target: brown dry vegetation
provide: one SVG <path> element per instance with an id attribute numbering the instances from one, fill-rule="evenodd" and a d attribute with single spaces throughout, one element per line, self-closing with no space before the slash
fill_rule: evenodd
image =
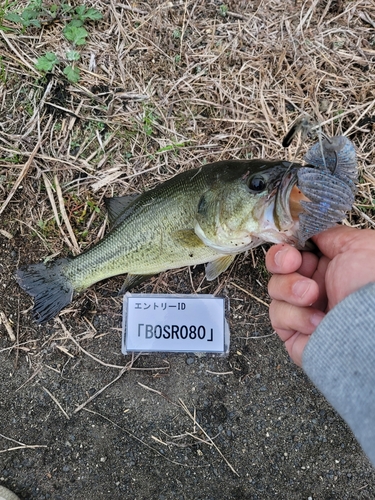
<path id="1" fill-rule="evenodd" d="M 103 351 L 111 358 L 104 367 L 94 362 L 99 377 L 109 382 L 108 368 L 124 364 L 114 353 L 118 344 L 106 344 L 106 311 L 113 315 L 107 327 L 118 336 L 120 302 L 92 290 L 86 294 L 102 314 L 93 321 L 93 313 L 83 320 L 79 315 L 87 300 L 81 298 L 73 311 L 56 320 L 53 328 L 38 328 L 30 322 L 30 302 L 16 287 L 12 277 L 18 261 L 28 262 L 54 255 L 80 252 L 103 236 L 106 229 L 103 196 L 138 193 L 180 172 L 213 161 L 238 158 L 301 159 L 310 143 L 294 144 L 285 152 L 280 142 L 293 121 L 304 112 L 316 118 L 328 135 L 346 134 L 355 143 L 358 153 L 360 177 L 358 195 L 348 223 L 362 227 L 374 227 L 375 165 L 373 133 L 375 119 L 375 6 L 373 0 L 346 1 L 342 0 L 282 1 L 278 0 L 178 1 L 122 2 L 100 0 L 79 2 L 100 10 L 103 20 L 87 23 L 88 42 L 79 48 L 80 81 L 73 86 L 63 74 L 67 52 L 73 48 L 61 33 L 67 20 L 43 18 L 42 27 L 25 29 L 3 18 L 11 10 L 21 11 L 29 2 L 22 0 L 11 7 L 0 1 L 0 237 L 6 251 L 0 264 L 6 295 L 18 297 L 10 302 L 0 299 L 2 348 L 14 347 L 12 362 L 31 367 L 22 380 L 26 385 L 36 382 L 53 355 L 58 361 L 50 366 L 61 376 L 65 366 L 64 355 L 76 359 L 86 355 L 82 347 L 94 351 L 104 360 Z M 257 263 L 252 278 L 243 274 L 243 259 L 215 285 L 205 291 L 226 293 L 234 300 L 232 333 L 237 343 L 228 370 L 239 371 L 241 384 L 250 372 L 251 380 L 262 364 L 254 357 L 250 369 L 241 352 L 241 336 L 250 336 L 262 321 L 264 334 L 271 334 L 264 310 L 257 310 L 260 303 L 268 300 L 261 249 L 250 257 L 248 264 Z M 262 480 L 252 471 L 257 483 L 238 486 L 233 498 L 303 498 L 314 491 L 300 484 L 320 484 L 316 498 L 327 498 L 333 495 L 330 480 L 320 481 L 319 467 L 294 488 L 287 479 L 295 473 L 280 466 L 284 476 L 266 491 L 258 488 Z M 359 469 L 356 485 L 342 482 L 339 498 L 373 498 L 373 481 L 356 447 L 351 470 Z M 203 280 L 186 270 L 175 280 L 175 271 L 153 280 L 151 290 L 160 292 L 193 291 Z M 38 483 L 46 498 L 88 498 L 93 486 L 58 494 L 43 476 Z M 143 476 L 144 489 L 112 490 L 111 498 L 159 498 L 148 483 L 150 476 Z M 35 61 L 47 52 L 54 52 L 62 63 L 46 76 L 35 68 Z M 275 355 L 282 366 L 283 350 L 265 342 L 261 349 L 263 360 Z M 210 498 L 204 491 L 207 475 L 182 498 Z M 158 390 L 179 390 L 178 375 L 172 370 L 170 385 L 149 379 Z M 89 398 L 83 389 L 71 404 L 63 405 L 71 418 L 74 409 Z M 23 498 L 39 498 L 39 493 L 19 483 Z M 232 459 L 244 478 L 248 469 L 233 452 Z M 223 484 L 211 498 L 230 498 Z M 175 356 L 170 359 L 172 366 L 187 369 Z M 249 292 L 255 301 L 241 310 L 242 301 L 249 302 Z M 67 329 L 80 337 L 79 345 L 73 341 Z M 263 461 L 252 458 L 262 475 Z M 347 433 L 338 419 L 338 436 Z M 93 498 L 108 498 L 99 488 Z M 38 442 L 38 434 L 24 441 Z M 156 417 L 148 408 L 149 416 L 146 423 Z M 211 368 L 226 372 L 222 364 Z M 139 404 L 136 384 L 133 398 Z M 8 337 L 10 330 L 15 336 L 15 343 Z M 218 399 L 212 390 L 212 406 Z M 324 457 L 322 467 L 330 468 Z M 284 497 L 287 486 L 292 493 Z M 306 407 L 311 403 L 307 392 Z"/>
<path id="2" fill-rule="evenodd" d="M 86 199 L 100 205 L 103 195 L 137 192 L 166 179 L 178 171 L 216 160 L 234 158 L 295 158 L 293 149 L 287 153 L 281 148 L 281 139 L 293 120 L 303 112 L 309 113 L 321 122 L 327 134 L 347 134 L 357 145 L 362 175 L 359 204 L 368 206 L 367 215 L 372 216 L 373 181 L 372 168 L 374 163 L 372 134 L 374 106 L 374 11 L 372 2 L 317 1 L 294 5 L 281 2 L 227 2 L 224 8 L 220 2 L 158 2 L 121 4 L 113 2 L 86 2 L 102 11 L 102 21 L 89 23 L 89 42 L 80 48 L 81 58 L 77 64 L 81 72 L 79 84 L 72 86 L 62 74 L 67 51 L 72 48 L 61 32 L 65 24 L 63 19 L 21 32 L 8 22 L 2 21 L 11 31 L 1 31 L 1 71 L 2 89 L 0 119 L 2 133 L 1 154 L 2 197 L 6 198 L 12 187 L 21 185 L 31 201 L 22 217 L 25 233 L 32 227 L 45 242 L 47 252 L 60 251 L 63 243 L 76 251 L 87 243 L 80 238 L 86 230 L 90 230 L 99 217 L 86 206 Z M 58 180 L 75 235 L 62 223 L 63 241 L 57 231 L 41 232 L 37 223 L 61 220 L 57 193 L 46 189 Z M 54 52 L 63 63 L 53 73 L 44 76 L 34 68 L 35 60 L 47 52 Z M 19 11 L 27 2 L 16 2 Z M 54 215 L 51 210 L 51 203 L 57 207 Z"/>

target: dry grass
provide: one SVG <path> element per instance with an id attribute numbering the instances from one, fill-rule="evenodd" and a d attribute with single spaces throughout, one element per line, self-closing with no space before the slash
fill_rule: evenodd
<path id="1" fill-rule="evenodd" d="M 0 31 L 0 131 L 0 210 L 3 230 L 15 231 L 14 221 L 4 216 L 9 207 L 16 208 L 18 200 L 28 198 L 29 204 L 22 207 L 16 225 L 29 235 L 33 230 L 45 244 L 46 254 L 57 254 L 68 246 L 75 254 L 103 235 L 105 223 L 101 209 L 103 196 L 141 191 L 181 171 L 211 161 L 234 158 L 295 158 L 297 143 L 286 152 L 281 145 L 282 138 L 293 120 L 303 112 L 307 112 L 323 123 L 327 134 L 347 134 L 357 146 L 361 169 L 360 187 L 352 223 L 364 226 L 374 225 L 373 202 L 375 195 L 374 154 L 372 130 L 375 122 L 374 64 L 375 60 L 375 8 L 372 1 L 315 0 L 302 2 L 232 0 L 222 4 L 218 1 L 108 2 L 97 0 L 84 3 L 101 10 L 103 20 L 88 25 L 89 41 L 80 50 L 81 79 L 77 85 L 70 84 L 62 73 L 63 65 L 46 78 L 34 68 L 35 60 L 47 52 L 55 52 L 62 61 L 71 47 L 62 34 L 64 19 L 22 31 L 5 19 L 0 24 L 13 30 Z M 19 1 L 16 8 L 21 10 L 28 2 Z"/>

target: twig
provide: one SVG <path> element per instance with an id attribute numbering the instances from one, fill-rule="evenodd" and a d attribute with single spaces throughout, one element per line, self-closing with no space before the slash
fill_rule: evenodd
<path id="1" fill-rule="evenodd" d="M 77 241 L 71 225 L 65 209 L 64 200 L 62 195 L 62 191 L 56 174 L 54 180 L 56 190 L 56 194 L 59 202 L 60 212 L 71 239 L 70 247 L 74 252 L 76 254 L 80 253 L 80 248 Z"/>
<path id="2" fill-rule="evenodd" d="M 62 235 L 67 245 L 71 248 L 71 243 L 69 239 L 65 233 L 60 219 L 55 201 L 52 190 L 52 185 L 50 181 L 44 172 L 42 174 L 46 190 L 50 201 L 56 222 L 60 232 Z"/>
<path id="3" fill-rule="evenodd" d="M 41 372 L 42 368 L 42 366 L 39 366 L 33 374 L 23 383 L 17 388 L 15 392 L 17 392 L 30 382 L 30 381 L 34 379 L 36 375 L 37 375 Z"/>
<path id="4" fill-rule="evenodd" d="M 107 417 L 99 413 L 89 409 L 85 408 L 84 411 L 91 413 L 100 417 L 109 422 L 116 427 L 127 434 L 129 436 L 148 448 L 167 461 L 176 465 L 186 467 L 193 468 L 195 467 L 188 464 L 181 463 L 170 459 L 160 452 L 155 448 L 149 445 L 141 439 L 125 428 L 119 425 Z"/>
<path id="5" fill-rule="evenodd" d="M 6 436 L 2 434 L 0 434 L 0 437 L 7 440 L 20 445 L 25 446 L 26 446 L 25 443 L 23 443 L 19 441 L 12 438 Z"/>
<path id="6" fill-rule="evenodd" d="M 233 373 L 233 371 L 221 372 L 217 372 L 209 370 L 206 370 L 206 374 L 207 373 L 215 375 L 232 375 Z"/>
<path id="7" fill-rule="evenodd" d="M 57 399 L 48 389 L 43 386 L 42 385 L 43 390 L 48 394 L 58 407 L 65 417 L 69 420 L 70 418 L 69 416 L 62 407 L 58 400 Z"/>
<path id="8" fill-rule="evenodd" d="M 6 453 L 6 452 L 18 450 L 23 449 L 30 449 L 43 448 L 47 448 L 47 445 L 21 445 L 23 446 L 19 446 L 6 449 L 0 450 L 0 453 Z"/>
<path id="9" fill-rule="evenodd" d="M 212 439 L 206 432 L 201 425 L 197 422 L 195 418 L 191 413 L 184 402 L 180 397 L 179 400 L 181 407 L 185 412 L 191 419 L 193 422 L 195 426 L 196 424 L 209 441 L 215 448 L 227 464 L 234 474 L 235 474 L 239 477 L 240 477 L 238 473 L 237 472 L 226 458 L 222 453 L 220 449 L 217 446 Z"/>
<path id="10" fill-rule="evenodd" d="M 356 111 L 362 109 L 366 106 L 366 111 L 371 108 L 375 104 L 375 100 L 372 100 L 369 105 L 367 102 L 356 106 L 355 107 L 343 112 L 338 116 L 337 115 L 330 118 L 319 123 L 319 126 L 322 127 L 330 123 L 337 121 L 338 118 L 342 119 L 344 117 L 348 115 L 352 114 Z M 347 131 L 345 131 L 344 135 L 347 135 Z"/>
<path id="11" fill-rule="evenodd" d="M 16 191 L 23 180 L 25 178 L 34 158 L 42 143 L 43 137 L 46 132 L 49 128 L 49 126 L 52 120 L 52 116 L 50 116 L 49 120 L 40 137 L 23 168 L 18 178 L 14 184 L 8 196 L 4 202 L 0 209 L 0 215 L 1 215 L 13 197 Z M 1 31 L 0 29 L 0 33 L 2 33 Z"/>
<path id="12" fill-rule="evenodd" d="M 13 235 L 11 234 L 7 231 L 3 229 L 0 229 L 0 234 L 10 240 L 13 239 Z"/>
<path id="13" fill-rule="evenodd" d="M 361 217 L 367 221 L 368 223 L 374 227 L 375 227 L 375 222 L 366 214 L 359 209 L 354 205 L 353 208 L 356 213 Z"/>
<path id="14" fill-rule="evenodd" d="M 16 341 L 16 337 L 14 334 L 13 329 L 8 319 L 3 311 L 0 311 L 0 324 L 3 323 L 6 330 L 9 336 L 11 341 L 14 342 Z"/>
<path id="15" fill-rule="evenodd" d="M 143 388 L 149 391 L 157 394 L 161 396 L 174 406 L 179 406 L 171 400 L 168 396 L 161 392 L 154 389 L 139 382 L 137 383 Z"/>
<path id="16" fill-rule="evenodd" d="M 276 332 L 273 332 L 273 333 L 265 335 L 260 336 L 256 336 L 238 337 L 240 339 L 249 340 L 249 339 L 253 340 L 262 339 L 274 336 L 276 335 Z"/>
<path id="17" fill-rule="evenodd" d="M 366 115 L 375 104 L 375 99 L 373 100 L 372 100 L 366 108 L 354 122 L 346 131 L 345 134 L 348 136 L 351 131 L 357 124 L 362 118 L 362 117 Z"/>
<path id="18" fill-rule="evenodd" d="M 235 287 L 251 297 L 255 300 L 259 302 L 267 307 L 269 307 L 269 304 L 264 301 L 238 285 L 236 283 L 232 282 L 231 284 Z"/>
<path id="19" fill-rule="evenodd" d="M 140 14 L 145 15 L 149 14 L 151 12 L 146 11 L 133 7 L 122 4 L 117 3 L 115 6 L 123 9 L 129 11 Z"/>
<path id="20" fill-rule="evenodd" d="M 64 332 L 68 337 L 79 349 L 81 351 L 96 362 L 106 367 L 118 369 L 123 370 L 128 365 L 115 365 L 104 362 L 87 351 L 76 341 L 69 331 L 61 320 L 61 319 L 57 317 L 56 320 L 60 325 L 62 328 Z"/>
<path id="21" fill-rule="evenodd" d="M 0 30 L 0 34 L 3 38 L 11 50 L 16 54 L 20 61 L 32 71 L 38 75 L 38 77 L 40 77 L 40 73 L 37 71 L 35 67 L 34 67 L 23 58 L 9 40 L 9 39 L 2 30 Z"/>
<path id="22" fill-rule="evenodd" d="M 130 366 L 126 365 L 114 379 L 106 385 L 100 389 L 83 403 L 76 408 L 73 413 L 75 414 L 76 413 L 83 409 L 84 407 L 98 396 L 114 383 L 121 378 L 124 373 L 130 370 Z"/>

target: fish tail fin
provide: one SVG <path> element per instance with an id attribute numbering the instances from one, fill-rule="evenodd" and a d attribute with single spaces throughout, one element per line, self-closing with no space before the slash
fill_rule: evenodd
<path id="1" fill-rule="evenodd" d="M 74 289 L 68 278 L 63 273 L 63 269 L 68 262 L 68 259 L 60 259 L 51 263 L 47 264 L 40 263 L 28 265 L 17 270 L 16 275 L 16 279 L 18 283 L 24 291 L 34 298 L 34 306 L 33 311 L 35 320 L 39 323 L 44 323 L 58 314 L 60 310 L 69 304 L 72 300 Z"/>

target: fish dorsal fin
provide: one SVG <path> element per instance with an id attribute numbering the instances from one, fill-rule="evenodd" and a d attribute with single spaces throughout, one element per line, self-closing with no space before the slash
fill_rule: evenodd
<path id="1" fill-rule="evenodd" d="M 206 264 L 205 269 L 206 278 L 209 282 L 216 278 L 230 266 L 234 259 L 236 255 L 230 254 L 220 257 L 213 261 Z"/>
<path id="2" fill-rule="evenodd" d="M 193 248 L 201 247 L 205 246 L 201 239 L 195 234 L 194 229 L 182 229 L 184 230 L 179 230 L 173 233 L 173 239 L 180 245 L 184 247 Z"/>
<path id="3" fill-rule="evenodd" d="M 104 198 L 104 202 L 108 213 L 108 217 L 111 228 L 115 227 L 123 220 L 118 220 L 120 216 L 126 209 L 130 205 L 140 196 L 137 194 L 130 194 L 132 195 L 127 195 L 119 197 Z"/>

